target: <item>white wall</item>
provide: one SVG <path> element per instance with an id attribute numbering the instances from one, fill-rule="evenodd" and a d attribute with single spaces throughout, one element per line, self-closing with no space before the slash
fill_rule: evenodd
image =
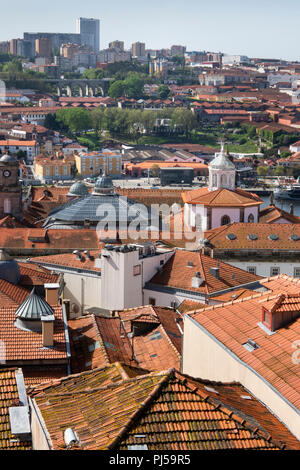
<path id="1" fill-rule="evenodd" d="M 104 250 L 103 248 L 101 261 L 102 261 L 101 275 L 102 279 L 101 288 L 101 307 L 110 310 L 119 310 L 127 308 L 131 308 L 140 306 L 144 304 L 143 293 L 143 287 L 145 283 L 149 281 L 173 254 L 173 252 L 169 251 L 144 258 L 139 259 L 139 251 L 137 250 L 126 253 Z M 134 275 L 134 266 L 140 266 L 141 274 Z M 162 260 L 163 264 L 160 263 Z"/>
<path id="2" fill-rule="evenodd" d="M 286 402 L 283 398 L 272 389 L 270 385 L 235 356 L 229 352 L 227 348 L 222 347 L 220 343 L 216 342 L 205 330 L 198 327 L 192 319 L 186 315 L 184 319 L 183 358 L 183 373 L 198 378 L 224 382 L 230 382 L 235 381 L 240 383 L 271 410 L 289 429 L 300 440 L 300 416 L 293 407 Z"/>
<path id="3" fill-rule="evenodd" d="M 232 260 L 223 260 L 227 263 L 247 271 L 247 269 L 250 265 L 251 267 L 256 266 L 256 274 L 265 277 L 271 277 L 271 267 L 280 267 L 280 274 L 286 274 L 290 276 L 294 277 L 294 268 L 300 268 L 300 261 L 281 262 L 277 261 L 272 262 L 272 260 L 262 261 L 258 261 L 254 259 L 249 258 L 249 259 L 244 261 Z"/>

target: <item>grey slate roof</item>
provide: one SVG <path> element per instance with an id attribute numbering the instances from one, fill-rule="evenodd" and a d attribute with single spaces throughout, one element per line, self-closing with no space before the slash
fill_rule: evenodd
<path id="1" fill-rule="evenodd" d="M 93 222 L 100 222 L 103 218 L 107 222 L 125 221 L 129 222 L 137 217 L 135 211 L 132 211 L 132 215 L 128 216 L 128 211 L 135 203 L 133 200 L 127 199 L 114 193 L 105 195 L 97 194 L 91 194 L 81 197 L 59 207 L 50 213 L 44 227 L 46 227 L 54 221 L 75 223 L 77 222 L 82 223 L 86 220 Z M 139 217 L 148 222 L 148 214 L 141 213 Z"/>
<path id="2" fill-rule="evenodd" d="M 71 196 L 80 196 L 87 195 L 89 192 L 87 186 L 83 183 L 79 181 L 75 183 L 70 187 L 68 195 Z"/>
<path id="3" fill-rule="evenodd" d="M 15 313 L 17 317 L 26 320 L 41 320 L 41 316 L 55 315 L 51 306 L 47 303 L 45 299 L 37 295 L 34 288 L 28 297 L 23 302 L 18 308 Z"/>

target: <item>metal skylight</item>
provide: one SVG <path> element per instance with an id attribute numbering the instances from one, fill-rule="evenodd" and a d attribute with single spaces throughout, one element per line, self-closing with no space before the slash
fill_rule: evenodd
<path id="1" fill-rule="evenodd" d="M 232 233 L 230 233 L 226 235 L 226 238 L 229 240 L 234 240 L 238 237 L 234 234 Z"/>
<path id="2" fill-rule="evenodd" d="M 243 347 L 250 352 L 251 352 L 259 348 L 258 344 L 254 341 L 250 339 L 249 338 L 247 342 L 243 344 Z"/>
<path id="3" fill-rule="evenodd" d="M 296 241 L 300 240 L 300 237 L 298 235 L 294 234 L 292 234 L 290 238 L 291 239 L 289 240 Z"/>

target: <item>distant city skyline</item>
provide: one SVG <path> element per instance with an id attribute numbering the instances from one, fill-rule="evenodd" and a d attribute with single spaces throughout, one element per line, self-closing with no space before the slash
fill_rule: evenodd
<path id="1" fill-rule="evenodd" d="M 143 5 L 139 0 L 130 0 L 126 2 L 115 0 L 114 4 L 109 3 L 100 5 L 97 0 L 86 0 L 83 5 L 79 0 L 63 2 L 55 0 L 42 5 L 36 0 L 28 0 L 25 7 L 23 0 L 14 0 L 13 16 L 10 13 L 12 3 L 7 0 L 1 0 L 1 15 L 3 19 L 7 11 L 7 21 L 2 22 L 0 32 L 0 41 L 23 37 L 23 32 L 57 32 L 76 33 L 76 19 L 82 17 L 99 19 L 101 27 L 100 49 L 108 48 L 109 42 L 116 40 L 124 41 L 126 50 L 130 48 L 133 42 L 145 42 L 147 49 L 170 48 L 174 43 L 186 46 L 187 50 L 203 50 L 233 54 L 242 54 L 250 57 L 271 58 L 300 61 L 300 52 L 298 47 L 300 36 L 300 2 L 296 0 L 254 0 L 242 3 L 238 0 L 216 0 L 212 2 L 201 0 L 188 0 L 184 2 L 177 0 L 167 1 L 155 0 Z"/>

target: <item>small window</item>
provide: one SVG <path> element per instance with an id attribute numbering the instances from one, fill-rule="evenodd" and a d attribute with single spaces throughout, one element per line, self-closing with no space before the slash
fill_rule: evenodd
<path id="1" fill-rule="evenodd" d="M 295 267 L 294 270 L 294 277 L 296 278 L 300 278 L 300 267 Z"/>
<path id="2" fill-rule="evenodd" d="M 254 266 L 248 266 L 247 268 L 247 272 L 251 273 L 252 274 L 256 274 L 256 267 Z"/>
<path id="3" fill-rule="evenodd" d="M 270 276 L 276 276 L 280 274 L 280 268 L 278 267 L 271 267 L 270 270 Z"/>
<path id="4" fill-rule="evenodd" d="M 254 216 L 251 212 L 251 214 L 249 214 L 248 219 L 248 223 L 254 223 Z"/>
<path id="5" fill-rule="evenodd" d="M 149 300 L 149 304 L 153 306 L 157 305 L 156 304 L 156 299 L 155 298 L 151 298 L 150 296 Z"/>
<path id="6" fill-rule="evenodd" d="M 136 276 L 141 274 L 141 265 L 137 265 L 133 267 L 133 275 Z"/>

